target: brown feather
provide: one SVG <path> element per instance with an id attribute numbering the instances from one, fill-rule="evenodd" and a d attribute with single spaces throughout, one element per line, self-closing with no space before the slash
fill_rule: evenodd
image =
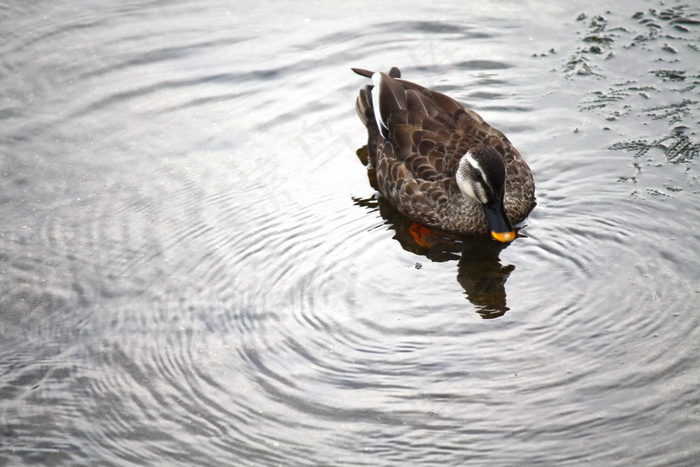
<path id="1" fill-rule="evenodd" d="M 530 169 L 519 153 L 502 133 L 489 125 L 474 111 L 467 109 L 450 97 L 401 78 L 399 68 L 394 68 L 387 74 L 382 74 L 379 104 L 381 116 L 388 131 L 386 139 L 379 132 L 374 112 L 370 85 L 361 90 L 356 101 L 357 112 L 368 131 L 368 150 L 370 162 L 376 169 L 378 189 L 399 211 L 416 221 L 445 231 L 469 235 L 489 233 L 487 221 L 479 203 L 462 193 L 455 180 L 455 174 L 461 158 L 472 148 L 482 145 L 491 146 L 502 156 L 506 167 L 504 206 L 507 217 L 514 224 L 522 221 L 535 206 L 534 183 Z M 375 74 L 368 70 L 352 69 L 364 77 L 371 77 Z"/>

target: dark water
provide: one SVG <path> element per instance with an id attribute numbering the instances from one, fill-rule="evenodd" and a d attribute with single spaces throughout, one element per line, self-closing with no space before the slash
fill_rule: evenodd
<path id="1" fill-rule="evenodd" d="M 349 2 L 134 2 L 5 2 L 0 15 L 0 465 L 696 465 L 700 462 L 700 327 L 700 182 L 697 169 L 700 138 L 700 8 L 675 2 L 595 2 L 580 6 L 549 2 L 403 2 L 388 6 Z M 354 97 L 365 81 L 348 70 L 352 66 L 383 70 L 398 64 L 407 78 L 439 89 L 468 104 L 510 137 L 534 170 L 539 203 L 515 242 L 504 249 L 479 241 L 422 250 L 405 236 L 405 221 L 376 199 L 357 155 L 367 136 L 354 111 Z"/>

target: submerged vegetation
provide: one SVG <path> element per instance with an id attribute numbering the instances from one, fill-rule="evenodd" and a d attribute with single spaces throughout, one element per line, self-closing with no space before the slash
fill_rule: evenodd
<path id="1" fill-rule="evenodd" d="M 609 149 L 616 150 L 623 150 L 635 152 L 635 159 L 645 155 L 653 148 L 660 148 L 665 154 L 668 161 L 675 163 L 682 163 L 689 162 L 700 154 L 700 143 L 696 141 L 691 140 L 689 136 L 684 133 L 683 128 L 676 128 L 673 132 L 658 139 L 651 141 L 647 139 L 640 139 L 620 142 L 612 145 Z"/>
<path id="2" fill-rule="evenodd" d="M 621 181 L 637 182 L 643 167 L 657 166 L 664 163 L 691 164 L 700 154 L 700 68 L 700 7 L 684 5 L 669 7 L 660 5 L 660 9 L 633 12 L 630 16 L 620 12 L 605 12 L 610 17 L 581 14 L 575 19 L 580 25 L 580 44 L 572 55 L 566 59 L 561 69 L 567 78 L 572 80 L 590 78 L 600 80 L 604 88 L 590 92 L 580 103 L 580 110 L 598 112 L 614 128 L 614 122 L 621 119 L 638 134 L 611 144 L 608 149 L 633 153 L 636 174 L 631 177 L 620 177 Z M 696 186 L 697 179 L 691 176 L 688 181 Z M 620 130 L 620 134 L 628 135 L 628 131 Z M 647 161 L 640 161 L 643 155 Z"/>

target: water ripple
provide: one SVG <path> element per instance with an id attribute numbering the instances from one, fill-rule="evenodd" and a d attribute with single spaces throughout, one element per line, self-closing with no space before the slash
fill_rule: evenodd
<path id="1" fill-rule="evenodd" d="M 608 148 L 619 135 L 608 136 L 610 123 L 578 105 L 594 103 L 586 92 L 604 82 L 574 84 L 553 71 L 557 57 L 533 57 L 525 42 L 515 49 L 513 38 L 532 37 L 532 44 L 576 48 L 580 40 L 560 18 L 544 22 L 509 4 L 519 15 L 494 18 L 477 4 L 467 17 L 451 4 L 433 5 L 420 21 L 392 10 L 388 22 L 380 4 L 372 22 L 350 13 L 357 5 L 338 5 L 332 18 L 320 10 L 277 5 L 275 16 L 261 3 L 244 16 L 221 4 L 165 4 L 98 5 L 55 6 L 39 15 L 30 6 L 8 6 L 0 22 L 8 32 L 0 63 L 9 101 L 2 103 L 0 269 L 1 348 L 0 463 L 60 465 L 124 464 L 275 465 L 517 464 L 604 463 L 620 458 L 633 464 L 679 464 L 696 454 L 697 427 L 687 408 L 697 405 L 696 384 L 698 265 L 696 197 L 693 189 L 665 190 L 667 196 L 630 197 L 631 187 L 679 186 L 674 179 L 681 171 L 692 187 L 692 161 L 644 169 L 652 182 L 621 180 L 640 159 Z M 405 237 L 405 222 L 377 199 L 354 152 L 367 137 L 351 106 L 361 82 L 349 72 L 350 65 L 383 69 L 400 64 L 406 76 L 462 97 L 510 135 L 535 170 L 539 204 L 510 247 L 461 240 L 422 250 Z"/>

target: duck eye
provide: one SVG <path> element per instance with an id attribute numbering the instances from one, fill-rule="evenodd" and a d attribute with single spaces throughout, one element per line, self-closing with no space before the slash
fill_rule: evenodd
<path id="1" fill-rule="evenodd" d="M 477 182 L 482 182 L 484 181 L 483 176 L 480 170 L 474 170 L 474 172 L 473 179 Z"/>

